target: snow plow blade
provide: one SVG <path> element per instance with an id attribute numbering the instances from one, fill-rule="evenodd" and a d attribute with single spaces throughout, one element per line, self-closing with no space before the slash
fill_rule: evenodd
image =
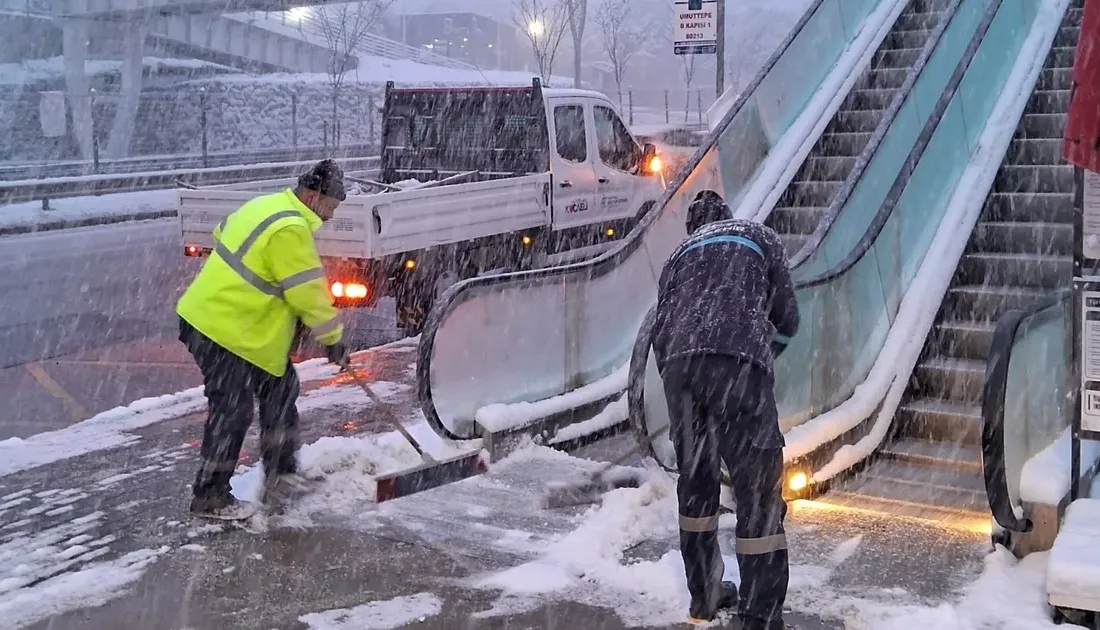
<path id="1" fill-rule="evenodd" d="M 459 481 L 486 472 L 488 468 L 482 458 L 481 451 L 468 453 L 441 460 L 426 461 L 414 467 L 379 476 L 376 480 L 377 484 L 376 499 L 378 503 L 410 495 Z"/>

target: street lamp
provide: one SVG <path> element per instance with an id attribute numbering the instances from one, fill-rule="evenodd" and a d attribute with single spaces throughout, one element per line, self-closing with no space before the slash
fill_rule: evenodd
<path id="1" fill-rule="evenodd" d="M 309 7 L 295 7 L 290 9 L 286 13 L 287 17 L 291 22 L 300 23 L 305 20 L 309 13 Z"/>
<path id="2" fill-rule="evenodd" d="M 544 22 L 540 19 L 533 19 L 528 25 L 528 32 L 534 37 L 540 37 L 544 34 L 545 30 L 545 26 Z"/>

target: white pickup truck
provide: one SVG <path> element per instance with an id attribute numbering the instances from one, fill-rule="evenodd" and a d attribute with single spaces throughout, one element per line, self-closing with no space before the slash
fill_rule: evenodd
<path id="1" fill-rule="evenodd" d="M 543 89 L 536 79 L 530 87 L 399 89 L 386 85 L 380 170 L 345 174 L 350 195 L 315 236 L 337 307 L 369 306 L 386 294 L 397 298 L 398 324 L 411 334 L 418 333 L 436 296 L 455 281 L 496 270 L 512 270 L 564 263 L 598 254 L 627 233 L 662 193 L 666 184 L 654 145 L 641 146 L 628 130 L 610 100 L 597 92 L 567 89 Z M 256 195 L 295 185 L 290 179 L 179 190 L 179 216 L 184 254 L 203 257 L 213 248 L 212 232 L 216 224 Z"/>

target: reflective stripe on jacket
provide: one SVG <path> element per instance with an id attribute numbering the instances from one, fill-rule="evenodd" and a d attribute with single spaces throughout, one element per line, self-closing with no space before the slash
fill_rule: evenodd
<path id="1" fill-rule="evenodd" d="M 290 190 L 251 199 L 214 230 L 215 249 L 177 304 L 177 313 L 203 334 L 234 354 L 276 376 L 282 376 L 286 370 L 297 319 L 302 320 L 321 344 L 332 345 L 340 340 L 343 330 L 332 302 L 312 234 L 323 222 Z"/>

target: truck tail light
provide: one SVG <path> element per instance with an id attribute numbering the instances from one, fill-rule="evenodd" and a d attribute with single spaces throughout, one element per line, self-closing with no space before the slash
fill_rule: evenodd
<path id="1" fill-rule="evenodd" d="M 186 245 L 184 248 L 184 252 L 185 256 L 190 257 L 197 257 L 201 256 L 201 250 L 198 246 L 194 245 Z"/>
<path id="2" fill-rule="evenodd" d="M 369 294 L 369 289 L 365 284 L 357 283 L 353 283 L 333 282 L 330 286 L 330 291 L 333 297 L 338 299 L 357 300 L 363 300 L 367 298 Z"/>

